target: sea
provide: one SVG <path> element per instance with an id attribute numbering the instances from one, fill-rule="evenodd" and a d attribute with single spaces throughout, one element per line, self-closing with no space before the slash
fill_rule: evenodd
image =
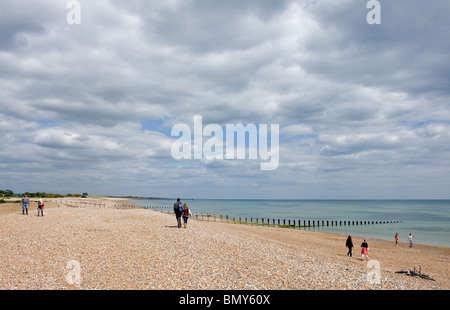
<path id="1" fill-rule="evenodd" d="M 297 222 L 311 221 L 348 221 L 386 221 L 386 224 L 354 225 L 342 225 L 306 227 L 296 228 L 301 229 L 334 233 L 345 236 L 349 235 L 368 239 L 375 238 L 394 241 L 394 236 L 398 232 L 400 242 L 408 242 L 408 236 L 412 233 L 414 243 L 420 244 L 450 247 L 450 200 L 267 200 L 235 199 L 192 199 L 181 201 L 188 205 L 194 214 L 213 214 L 231 218 L 253 220 L 270 219 L 270 223 L 274 220 Z M 176 199 L 139 199 L 132 202 L 145 208 L 172 211 Z"/>

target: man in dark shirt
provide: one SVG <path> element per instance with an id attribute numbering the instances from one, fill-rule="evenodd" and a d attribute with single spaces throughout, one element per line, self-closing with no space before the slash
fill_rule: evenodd
<path id="1" fill-rule="evenodd" d="M 181 228 L 181 218 L 183 210 L 181 200 L 180 202 L 180 198 L 178 198 L 176 203 L 174 205 L 174 212 L 176 216 L 178 228 Z"/>

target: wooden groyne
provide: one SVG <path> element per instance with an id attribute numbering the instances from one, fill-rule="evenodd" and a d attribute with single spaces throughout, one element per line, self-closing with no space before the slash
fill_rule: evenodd
<path id="1" fill-rule="evenodd" d="M 74 207 L 72 208 L 83 207 L 90 207 L 105 208 L 106 204 L 100 199 L 80 198 L 67 198 L 63 199 L 57 199 L 58 205 L 64 205 L 68 207 Z"/>
<path id="2" fill-rule="evenodd" d="M 276 219 L 272 218 L 232 217 L 220 215 L 204 213 L 196 213 L 190 218 L 203 221 L 214 221 L 238 224 L 256 225 L 276 227 L 294 228 L 317 227 L 330 227 L 347 226 L 370 225 L 387 224 L 400 223 L 403 221 L 397 220 L 323 220 L 313 219 L 315 220 L 307 219 Z M 173 214 L 173 207 L 161 206 L 145 206 L 145 208 L 170 214 Z"/>

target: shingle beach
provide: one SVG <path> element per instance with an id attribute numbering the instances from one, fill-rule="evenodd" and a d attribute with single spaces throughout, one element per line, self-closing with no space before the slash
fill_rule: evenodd
<path id="1" fill-rule="evenodd" d="M 37 217 L 34 206 L 30 207 L 29 215 L 22 215 L 19 204 L 16 211 L 0 215 L 0 290 L 130 290 L 171 290 L 175 289 L 194 290 L 302 290 L 306 289 L 321 290 L 399 289 L 404 290 L 448 290 L 450 286 L 450 248 L 415 244 L 411 250 L 405 242 L 395 246 L 393 242 L 369 238 L 369 261 L 376 261 L 379 267 L 379 279 L 375 275 L 377 266 L 368 267 L 368 261 L 361 258 L 359 246 L 363 239 L 353 235 L 354 248 L 353 257 L 347 256 L 345 246 L 346 236 L 304 230 L 234 224 L 190 219 L 187 228 L 177 229 L 175 215 L 139 208 L 119 209 L 115 199 L 101 199 L 102 205 L 97 207 L 85 205 L 69 206 L 63 203 L 45 209 L 45 217 Z M 397 271 L 414 269 L 419 269 L 436 281 L 395 273 Z M 73 276 L 77 270 L 79 277 Z"/>

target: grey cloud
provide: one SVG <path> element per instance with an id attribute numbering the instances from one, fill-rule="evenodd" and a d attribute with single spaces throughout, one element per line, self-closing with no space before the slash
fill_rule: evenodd
<path id="1" fill-rule="evenodd" d="M 448 21 L 449 4 L 443 0 L 430 3 L 418 0 L 382 2 L 382 24 L 374 26 L 366 23 L 366 1 L 96 1 L 82 2 L 82 25 L 68 25 L 65 20 L 67 12 L 64 1 L 59 6 L 52 1 L 10 1 L 0 14 L 0 138 L 3 146 L 0 183 L 10 182 L 19 187 L 34 187 L 37 183 L 62 190 L 71 186 L 81 189 L 80 182 L 106 194 L 147 194 L 150 187 L 164 195 L 173 192 L 173 175 L 181 176 L 177 183 L 186 196 L 208 194 L 251 196 L 262 192 L 257 188 L 276 188 L 278 196 L 299 194 L 298 187 L 307 188 L 304 195 L 311 193 L 318 197 L 339 193 L 341 180 L 365 188 L 358 173 L 373 177 L 369 186 L 378 186 L 380 193 L 386 192 L 385 179 L 395 169 L 394 181 L 407 174 L 408 167 L 417 167 L 417 179 L 431 175 L 441 167 L 436 183 L 439 189 L 447 188 L 445 173 L 449 151 L 448 123 L 450 115 L 448 100 Z M 202 115 L 204 123 L 279 123 L 281 130 L 279 169 L 269 174 L 260 173 L 257 161 L 174 161 L 170 155 L 170 128 L 177 123 L 192 124 L 194 115 Z M 34 181 L 21 182 L 28 173 Z M 66 179 L 58 174 L 61 169 L 67 174 Z M 419 186 L 411 182 L 408 186 L 415 189 Z M 159 124 L 149 129 L 145 124 Z M 292 175 L 299 176 L 289 184 Z M 79 166 L 90 168 L 80 172 Z"/>
<path id="2" fill-rule="evenodd" d="M 324 35 L 318 42 L 313 35 L 305 44 L 306 48 L 311 52 L 302 65 L 312 72 L 324 77 L 334 79 L 343 79 L 356 83 L 362 83 L 368 86 L 375 86 L 394 91 L 403 91 L 414 94 L 421 94 L 431 92 L 444 93 L 448 94 L 448 65 L 442 61 L 450 47 L 450 24 L 447 19 L 449 4 L 445 0 L 430 2 L 416 0 L 410 1 L 382 2 L 382 21 L 380 25 L 368 25 L 365 21 L 365 16 L 368 11 L 365 7 L 365 1 L 349 1 L 342 5 L 332 5 L 328 2 L 320 2 L 310 10 L 320 21 Z M 329 32 L 336 33 L 335 37 L 325 36 Z"/>

